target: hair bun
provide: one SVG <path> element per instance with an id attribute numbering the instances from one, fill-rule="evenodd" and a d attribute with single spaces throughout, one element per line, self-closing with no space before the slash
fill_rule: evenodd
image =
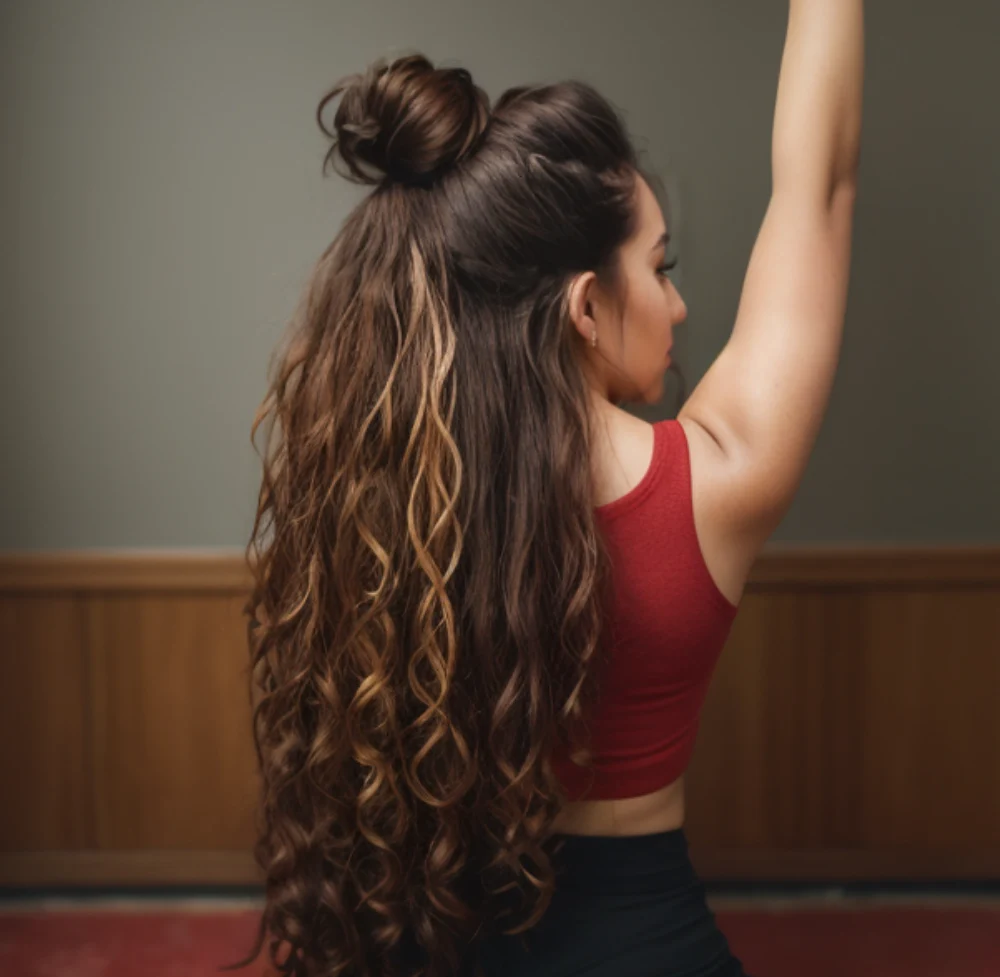
<path id="1" fill-rule="evenodd" d="M 338 155 L 346 168 L 345 176 L 360 183 L 377 183 L 386 178 L 404 184 L 425 185 L 472 151 L 486 127 L 490 113 L 489 100 L 485 92 L 473 83 L 470 73 L 463 68 L 437 69 L 422 55 L 412 55 L 392 61 L 377 61 L 363 74 L 346 77 L 321 101 L 316 114 L 321 129 L 334 140 L 323 165 L 336 167 Z M 323 124 L 322 114 L 326 104 L 341 94 L 332 130 Z"/>

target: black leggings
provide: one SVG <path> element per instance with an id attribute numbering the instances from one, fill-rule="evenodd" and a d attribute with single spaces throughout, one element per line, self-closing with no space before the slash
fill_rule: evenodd
<path id="1" fill-rule="evenodd" d="M 523 934 L 489 936 L 478 952 L 486 977 L 722 977 L 747 977 L 739 960 L 734 957 L 707 904 L 704 889 L 690 861 L 684 829 L 635 836 L 554 835 L 549 844 L 562 841 L 562 848 L 551 850 L 556 873 L 556 892 L 540 924 Z"/>

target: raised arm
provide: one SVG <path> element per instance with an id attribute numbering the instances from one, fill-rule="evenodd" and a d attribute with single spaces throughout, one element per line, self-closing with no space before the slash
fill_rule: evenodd
<path id="1" fill-rule="evenodd" d="M 791 0 L 787 37 L 779 79 L 774 122 L 772 196 L 749 263 L 734 330 L 726 346 L 691 395 L 678 417 L 691 423 L 718 456 L 719 515 L 733 536 L 761 544 L 782 519 L 797 491 L 827 408 L 840 352 L 848 288 L 854 210 L 858 183 L 864 58 L 863 0 Z"/>

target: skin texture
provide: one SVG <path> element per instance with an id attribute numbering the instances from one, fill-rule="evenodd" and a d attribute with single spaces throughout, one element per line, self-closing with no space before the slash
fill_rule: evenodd
<path id="1" fill-rule="evenodd" d="M 664 239 L 667 229 L 661 207 L 646 181 L 639 176 L 636 189 L 636 230 L 621 248 L 618 281 L 606 284 L 593 272 L 582 273 L 570 284 L 569 315 L 582 340 L 584 371 L 596 399 L 613 404 L 624 402 L 654 404 L 663 396 L 664 375 L 670 363 L 668 352 L 673 344 L 673 332 L 687 317 L 687 306 L 663 267 L 669 244 Z M 595 329 L 598 337 L 596 348 L 591 345 Z"/>

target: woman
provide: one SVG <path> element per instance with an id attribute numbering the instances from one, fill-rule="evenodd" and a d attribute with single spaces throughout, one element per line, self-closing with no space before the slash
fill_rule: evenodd
<path id="1" fill-rule="evenodd" d="M 648 425 L 617 405 L 659 401 L 674 335 L 688 310 L 669 277 L 669 226 L 614 109 L 589 86 L 573 83 L 510 90 L 492 106 L 464 69 L 437 69 L 419 55 L 376 66 L 339 84 L 319 106 L 338 98 L 328 160 L 372 187 L 319 262 L 254 431 L 267 418 L 281 433 L 266 461 L 253 541 L 251 623 L 255 686 L 255 736 L 263 787 L 258 857 L 268 898 L 251 961 L 266 942 L 280 972 L 299 974 L 438 974 L 720 977 L 744 973 L 718 930 L 686 853 L 683 779 L 706 686 L 730 630 L 750 567 L 793 499 L 826 409 L 842 336 L 859 157 L 863 36 L 861 0 L 792 0 L 774 120 L 773 196 L 752 256 L 733 337 L 675 419 Z"/>

